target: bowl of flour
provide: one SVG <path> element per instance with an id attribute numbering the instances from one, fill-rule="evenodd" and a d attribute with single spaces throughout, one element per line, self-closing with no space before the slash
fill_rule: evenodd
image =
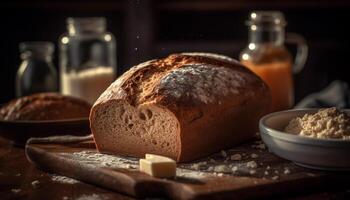
<path id="1" fill-rule="evenodd" d="M 336 108 L 324 108 L 322 109 L 295 109 L 272 113 L 265 116 L 261 119 L 259 124 L 261 136 L 263 140 L 271 152 L 285 159 L 292 161 L 298 165 L 309 168 L 324 170 L 332 170 L 339 171 L 350 170 L 350 159 L 347 159 L 350 151 L 350 110 L 340 110 Z"/>

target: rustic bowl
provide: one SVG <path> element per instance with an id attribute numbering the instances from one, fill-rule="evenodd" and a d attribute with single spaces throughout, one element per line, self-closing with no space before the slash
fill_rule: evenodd
<path id="1" fill-rule="evenodd" d="M 10 140 L 16 145 L 23 146 L 29 138 L 34 137 L 45 137 L 57 135 L 77 135 L 77 136 L 90 134 L 89 123 L 88 118 L 79 118 L 75 119 L 59 120 L 35 121 L 8 121 L 0 120 L 0 136 Z"/>
<path id="2" fill-rule="evenodd" d="M 349 157 L 350 151 L 350 140 L 332 139 L 319 139 L 290 134 L 283 131 L 291 119 L 293 118 L 302 116 L 307 113 L 314 113 L 318 111 L 318 109 L 295 109 L 272 113 L 265 116 L 260 120 L 259 126 L 262 139 L 269 149 L 272 152 L 278 156 L 291 161 L 298 165 L 309 168 L 322 170 L 345 171 L 350 170 L 350 161 Z M 346 110 L 344 111 L 350 114 L 350 110 Z"/>

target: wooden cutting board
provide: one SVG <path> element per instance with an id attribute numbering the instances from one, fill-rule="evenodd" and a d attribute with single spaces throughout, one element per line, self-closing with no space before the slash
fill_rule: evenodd
<path id="1" fill-rule="evenodd" d="M 272 195 L 301 192 L 325 188 L 346 186 L 350 173 L 334 173 L 311 170 L 299 167 L 288 161 L 278 158 L 266 150 L 256 147 L 263 147 L 259 141 L 253 141 L 238 147 L 201 160 L 194 165 L 192 163 L 180 164 L 178 168 L 179 176 L 174 179 L 157 179 L 137 170 L 137 159 L 122 157 L 115 158 L 125 160 L 123 166 L 114 163 L 104 166 L 102 161 L 90 160 L 89 156 L 79 160 L 76 155 L 85 154 L 97 155 L 94 144 L 91 138 L 77 138 L 69 139 L 31 140 L 26 146 L 26 154 L 28 159 L 43 170 L 63 175 L 118 192 L 136 197 L 165 197 L 173 199 L 224 199 L 264 197 Z M 231 160 L 230 156 L 236 154 L 242 155 L 242 160 Z M 251 161 L 257 162 L 257 167 L 248 167 L 247 163 Z M 234 173 L 226 169 L 237 168 Z"/>

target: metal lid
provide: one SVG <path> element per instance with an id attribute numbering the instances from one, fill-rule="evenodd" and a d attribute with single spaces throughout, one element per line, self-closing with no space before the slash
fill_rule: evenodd
<path id="1" fill-rule="evenodd" d="M 46 55 L 51 55 L 54 51 L 54 44 L 50 42 L 44 41 L 27 41 L 25 42 L 21 42 L 19 45 L 20 52 L 23 53 L 31 52 L 31 54 Z"/>
<path id="2" fill-rule="evenodd" d="M 248 22 L 247 20 L 246 23 L 246 24 L 250 26 L 253 25 L 268 25 L 285 26 L 287 23 L 282 12 L 278 11 L 254 11 L 250 13 Z"/>

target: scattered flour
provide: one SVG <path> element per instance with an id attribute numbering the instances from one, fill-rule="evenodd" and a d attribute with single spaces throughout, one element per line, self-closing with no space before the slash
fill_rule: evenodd
<path id="1" fill-rule="evenodd" d="M 214 171 L 218 173 L 228 173 L 232 172 L 231 167 L 230 169 L 227 165 L 221 164 L 222 165 L 218 165 L 214 167 Z"/>
<path id="2" fill-rule="evenodd" d="M 221 153 L 222 157 L 226 158 L 227 156 L 227 155 L 226 151 L 222 150 Z"/>
<path id="3" fill-rule="evenodd" d="M 254 158 L 258 158 L 258 155 L 254 153 L 252 153 L 251 156 L 251 158 L 256 159 Z"/>
<path id="4" fill-rule="evenodd" d="M 86 195 L 85 194 L 81 196 L 76 199 L 77 200 L 102 200 L 107 199 L 105 196 L 96 194 Z"/>
<path id="5" fill-rule="evenodd" d="M 11 189 L 11 192 L 16 193 L 22 192 L 21 191 L 21 189 Z"/>
<path id="6" fill-rule="evenodd" d="M 78 180 L 63 176 L 57 175 L 51 175 L 51 180 L 57 182 L 65 184 L 75 184 L 80 182 Z"/>
<path id="7" fill-rule="evenodd" d="M 256 170 L 251 170 L 248 172 L 252 175 L 256 173 Z"/>
<path id="8" fill-rule="evenodd" d="M 208 176 L 212 174 L 205 172 L 197 171 L 181 168 L 177 168 L 176 171 L 176 175 L 177 177 L 194 178 L 194 179 L 199 178 L 203 178 Z"/>
<path id="9" fill-rule="evenodd" d="M 248 162 L 247 163 L 247 167 L 252 168 L 257 168 L 257 163 L 254 161 L 250 161 Z"/>
<path id="10" fill-rule="evenodd" d="M 117 156 L 110 155 L 87 151 L 83 151 L 79 152 L 75 152 L 72 154 L 62 153 L 62 155 L 66 155 L 73 159 L 74 159 L 94 167 L 111 167 L 120 168 L 133 169 L 137 169 L 138 167 L 138 159 L 129 157 L 125 157 Z"/>
<path id="11" fill-rule="evenodd" d="M 290 174 L 290 171 L 287 167 L 284 171 L 284 174 Z"/>
<path id="12" fill-rule="evenodd" d="M 253 152 L 246 153 L 228 150 L 226 151 L 222 151 L 217 154 L 196 162 L 190 163 L 179 163 L 177 167 L 177 177 L 182 178 L 200 179 L 214 176 L 239 175 L 248 176 L 250 175 L 258 177 L 270 174 L 274 176 L 278 174 L 268 173 L 267 170 L 271 167 L 266 165 L 266 169 L 261 166 L 255 161 L 246 161 L 245 158 L 258 158 L 259 156 Z M 94 151 L 79 151 L 81 152 L 67 153 L 61 153 L 61 155 L 70 159 L 73 159 L 85 165 L 95 168 L 105 167 L 108 168 L 120 168 L 132 170 L 139 170 L 139 159 L 130 157 L 117 156 L 98 153 Z M 53 175 L 51 180 L 67 184 L 73 184 L 78 182 L 77 180 L 62 176 Z M 262 145 L 262 142 L 257 142 L 256 145 Z"/>
<path id="13" fill-rule="evenodd" d="M 35 188 L 39 186 L 38 185 L 41 183 L 37 180 L 36 180 L 32 182 L 31 181 L 31 185 Z"/>

